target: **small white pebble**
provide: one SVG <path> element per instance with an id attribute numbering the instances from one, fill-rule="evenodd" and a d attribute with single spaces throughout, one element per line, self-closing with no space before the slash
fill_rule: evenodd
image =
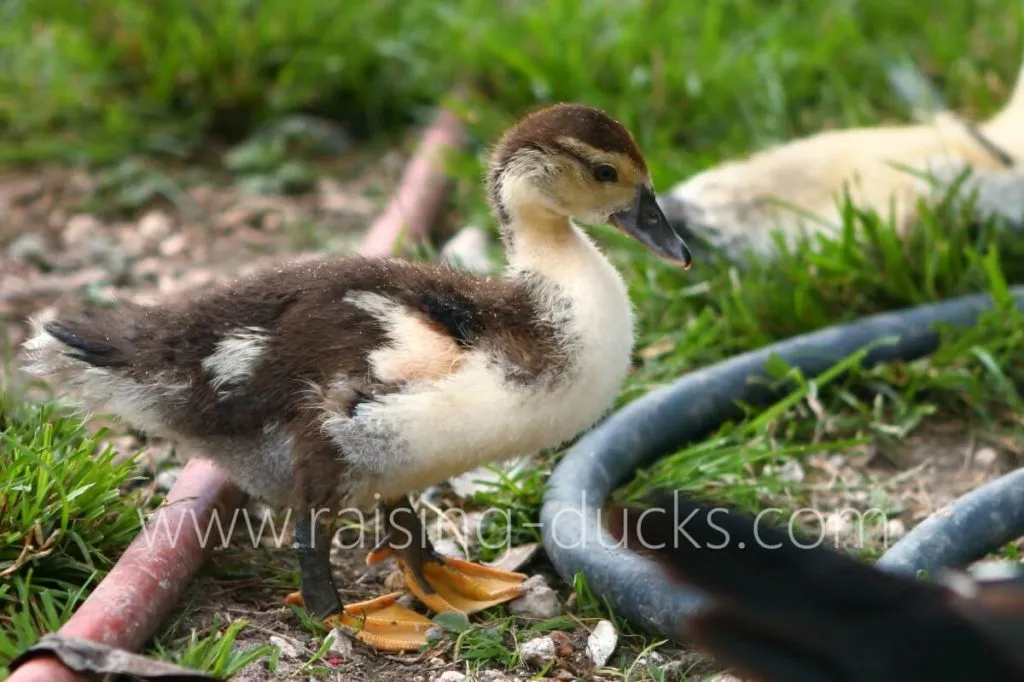
<path id="1" fill-rule="evenodd" d="M 562 613 L 561 605 L 554 590 L 548 586 L 543 576 L 535 575 L 526 580 L 523 584 L 525 592 L 522 596 L 510 602 L 508 606 L 510 613 L 516 616 L 541 620 L 556 617 Z"/>
<path id="2" fill-rule="evenodd" d="M 139 235 L 146 241 L 154 244 L 159 242 L 165 238 L 171 233 L 173 225 L 172 220 L 167 214 L 159 210 L 151 210 L 144 215 L 139 221 L 137 229 Z"/>
<path id="3" fill-rule="evenodd" d="M 20 235 L 12 241 L 8 249 L 8 257 L 12 260 L 20 262 L 26 262 L 34 260 L 40 260 L 44 255 L 46 251 L 46 244 L 44 239 L 40 235 L 31 233 L 26 233 Z"/>
<path id="4" fill-rule="evenodd" d="M 1022 567 L 1018 562 L 999 559 L 981 560 L 968 568 L 968 572 L 971 576 L 980 581 L 1013 579 L 1019 578 Z"/>
<path id="5" fill-rule="evenodd" d="M 443 673 L 438 677 L 437 677 L 435 682 L 463 682 L 467 679 L 464 673 L 457 671 L 450 670 Z"/>
<path id="6" fill-rule="evenodd" d="M 795 460 L 787 460 L 779 469 L 778 474 L 778 478 L 783 481 L 799 483 L 803 481 L 805 477 L 805 472 L 799 461 Z"/>
<path id="7" fill-rule="evenodd" d="M 325 655 L 328 657 L 336 657 L 347 661 L 352 658 L 353 648 L 352 641 L 345 632 L 338 628 L 333 628 L 324 638 L 330 642 Z"/>
<path id="8" fill-rule="evenodd" d="M 989 447 L 985 447 L 976 451 L 974 455 L 974 462 L 979 466 L 986 469 L 992 467 L 997 462 L 999 455 L 995 449 Z"/>
<path id="9" fill-rule="evenodd" d="M 177 480 L 181 472 L 181 467 L 176 467 L 174 468 L 165 470 L 158 473 L 155 479 L 155 483 L 158 490 L 168 492 Z"/>
<path id="10" fill-rule="evenodd" d="M 905 523 L 900 519 L 892 519 L 886 522 L 886 535 L 887 543 L 902 538 L 906 533 Z"/>
<path id="11" fill-rule="evenodd" d="M 552 638 L 548 636 L 543 636 L 527 641 L 520 645 L 520 656 L 525 663 L 538 668 L 542 668 L 550 663 L 554 660 L 556 647 Z"/>
<path id="12" fill-rule="evenodd" d="M 494 670 L 482 670 L 477 672 L 476 678 L 475 682 L 514 682 L 514 678 L 507 677 L 502 671 Z"/>
<path id="13" fill-rule="evenodd" d="M 434 550 L 445 556 L 452 556 L 458 558 L 465 558 L 463 551 L 457 542 L 451 538 L 444 537 L 433 540 Z"/>
<path id="14" fill-rule="evenodd" d="M 586 649 L 588 656 L 595 666 L 604 666 L 614 651 L 617 645 L 617 633 L 612 623 L 607 620 L 600 620 L 588 638 Z"/>
<path id="15" fill-rule="evenodd" d="M 635 662 L 639 666 L 661 666 L 665 664 L 666 660 L 665 656 L 656 651 L 649 651 L 638 656 Z"/>
<path id="16" fill-rule="evenodd" d="M 847 515 L 840 513 L 829 513 L 825 520 L 824 530 L 831 537 L 836 537 L 844 535 L 852 530 L 853 526 L 853 521 Z"/>
<path id="17" fill-rule="evenodd" d="M 102 233 L 103 225 L 98 219 L 91 215 L 87 214 L 78 214 L 71 217 L 67 222 L 64 229 L 62 237 L 65 245 L 69 247 L 74 247 L 83 245 L 90 239 Z"/>
<path id="18" fill-rule="evenodd" d="M 184 233 L 178 233 L 168 237 L 161 242 L 159 248 L 160 254 L 165 257 L 173 257 L 185 252 L 188 246 L 188 236 Z"/>
<path id="19" fill-rule="evenodd" d="M 280 652 L 280 659 L 290 661 L 298 660 L 301 654 L 298 648 L 293 644 L 287 640 L 277 635 L 274 635 L 269 638 L 270 644 L 276 646 Z"/>

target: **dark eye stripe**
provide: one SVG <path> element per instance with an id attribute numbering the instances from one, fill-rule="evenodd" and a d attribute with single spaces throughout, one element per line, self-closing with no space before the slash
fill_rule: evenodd
<path id="1" fill-rule="evenodd" d="M 563 145 L 556 142 L 554 145 L 555 148 L 579 161 L 582 165 L 589 167 L 592 163 L 591 159 L 581 154 L 577 151 L 569 147 Z"/>

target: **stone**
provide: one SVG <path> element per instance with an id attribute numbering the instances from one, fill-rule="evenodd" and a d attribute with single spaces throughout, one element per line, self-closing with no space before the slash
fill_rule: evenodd
<path id="1" fill-rule="evenodd" d="M 467 678 L 464 673 L 457 671 L 450 670 L 443 673 L 435 679 L 435 682 L 465 682 Z"/>
<path id="2" fill-rule="evenodd" d="M 326 652 L 326 658 L 336 657 L 346 661 L 351 660 L 353 651 L 353 645 L 351 640 L 347 634 L 339 628 L 333 628 L 325 637 L 330 643 Z"/>
<path id="3" fill-rule="evenodd" d="M 186 234 L 182 233 L 178 233 L 168 237 L 161 242 L 159 248 L 160 254 L 165 257 L 173 257 L 184 253 L 188 247 L 188 238 Z"/>
<path id="4" fill-rule="evenodd" d="M 660 667 L 666 664 L 667 660 L 665 656 L 656 651 L 649 651 L 638 656 L 636 660 L 636 666 Z"/>
<path id="5" fill-rule="evenodd" d="M 11 242 L 7 250 L 8 256 L 11 260 L 25 263 L 42 261 L 46 251 L 46 243 L 42 236 L 34 233 L 25 233 L 20 235 Z"/>
<path id="6" fill-rule="evenodd" d="M 974 455 L 974 462 L 979 466 L 986 469 L 991 468 L 998 461 L 999 455 L 995 449 L 988 447 L 983 447 L 976 451 Z"/>
<path id="7" fill-rule="evenodd" d="M 551 637 L 544 636 L 529 640 L 520 645 L 520 656 L 524 663 L 539 669 L 544 667 L 552 663 L 555 657 L 555 644 Z"/>
<path id="8" fill-rule="evenodd" d="M 102 233 L 103 229 L 103 224 L 96 218 L 89 214 L 76 214 L 69 219 L 65 225 L 62 237 L 66 247 L 72 248 L 81 246 L 86 243 L 91 239 Z"/>
<path id="9" fill-rule="evenodd" d="M 155 479 L 155 483 L 158 490 L 165 492 L 170 490 L 177 480 L 181 472 L 181 467 L 175 467 L 173 468 L 164 470 L 158 473 Z"/>
<path id="10" fill-rule="evenodd" d="M 605 665 L 617 646 L 617 633 L 613 625 L 610 621 L 603 618 L 595 627 L 587 641 L 586 651 L 589 658 L 594 665 L 599 667 Z"/>
<path id="11" fill-rule="evenodd" d="M 301 653 L 298 647 L 291 642 L 277 635 L 272 635 L 269 640 L 271 645 L 276 646 L 280 652 L 280 659 L 288 661 L 298 661 L 301 657 Z"/>
<path id="12" fill-rule="evenodd" d="M 802 482 L 805 478 L 805 472 L 799 461 L 792 459 L 785 462 L 778 470 L 778 478 L 783 481 L 797 483 Z"/>
<path id="13" fill-rule="evenodd" d="M 477 672 L 474 682 L 514 682 L 514 678 L 508 677 L 504 672 L 497 670 L 482 670 Z"/>
<path id="14" fill-rule="evenodd" d="M 562 613 L 562 608 L 555 591 L 546 584 L 543 576 L 537 575 L 530 578 L 524 582 L 523 586 L 526 591 L 522 596 L 509 603 L 509 612 L 519 617 L 542 620 L 555 617 Z"/>
<path id="15" fill-rule="evenodd" d="M 151 210 L 144 215 L 139 221 L 137 228 L 138 234 L 147 242 L 154 244 L 159 243 L 171 234 L 173 227 L 173 221 L 165 212 L 158 210 Z"/>
<path id="16" fill-rule="evenodd" d="M 887 542 L 891 542 L 902 538 L 906 533 L 906 528 L 904 522 L 900 519 L 892 519 L 887 521 L 885 530 Z"/>

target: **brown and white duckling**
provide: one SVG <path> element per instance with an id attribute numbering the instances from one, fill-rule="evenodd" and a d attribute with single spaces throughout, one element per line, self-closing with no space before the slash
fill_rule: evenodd
<path id="1" fill-rule="evenodd" d="M 665 259 L 689 268 L 690 252 L 658 207 L 647 166 L 628 129 L 602 112 L 581 104 L 558 104 L 532 113 L 506 132 L 493 151 L 486 183 L 507 252 L 507 270 L 501 278 L 480 277 L 438 264 L 352 257 L 285 265 L 176 302 L 149 307 L 127 304 L 49 321 L 36 320 L 36 335 L 26 343 L 29 372 L 76 388 L 77 402 L 87 409 L 117 415 L 144 432 L 194 446 L 222 466 L 242 489 L 276 507 L 293 509 L 300 557 L 301 597 L 312 614 L 360 626 L 359 638 L 383 650 L 411 649 L 422 643 L 430 620 L 395 603 L 397 593 L 343 608 L 330 573 L 328 521 L 342 509 L 361 508 L 380 500 L 387 513 L 388 539 L 368 556 L 368 563 L 392 554 L 402 566 L 409 589 L 432 610 L 473 612 L 518 596 L 525 576 L 436 555 L 406 495 L 483 464 L 559 445 L 591 426 L 610 409 L 630 366 L 634 330 L 631 307 L 621 275 L 571 218 L 590 223 L 611 223 Z"/>

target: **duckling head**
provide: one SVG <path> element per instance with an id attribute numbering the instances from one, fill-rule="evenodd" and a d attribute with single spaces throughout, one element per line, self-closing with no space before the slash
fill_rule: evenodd
<path id="1" fill-rule="evenodd" d="M 689 269 L 692 257 L 685 242 L 671 225 L 658 204 L 646 162 L 629 130 L 604 112 L 583 104 L 567 103 L 549 106 L 529 114 L 504 134 L 495 147 L 491 157 L 488 180 L 490 202 L 502 226 L 506 240 L 514 240 L 514 232 L 522 223 L 547 217 L 572 218 L 586 224 L 609 224 L 638 241 L 661 258 Z"/>

